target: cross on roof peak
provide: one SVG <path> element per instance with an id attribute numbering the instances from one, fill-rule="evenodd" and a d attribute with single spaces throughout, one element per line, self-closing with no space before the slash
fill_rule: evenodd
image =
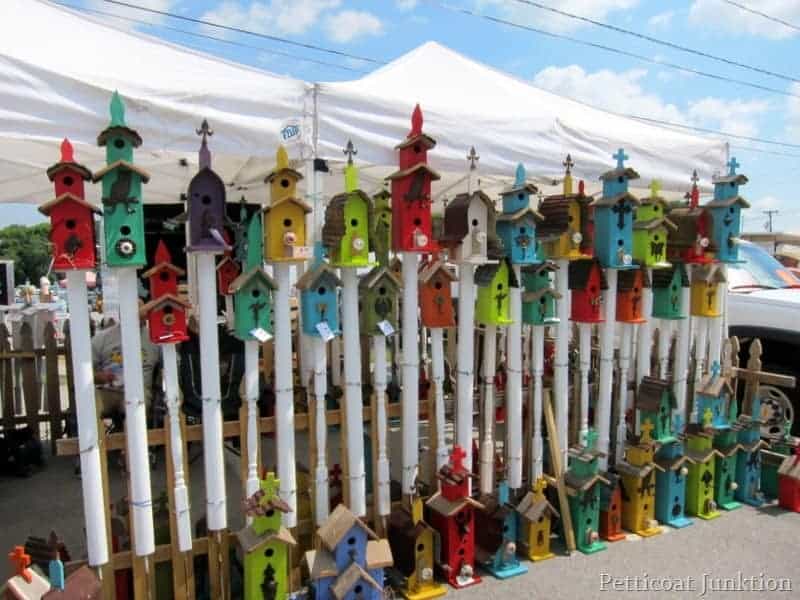
<path id="1" fill-rule="evenodd" d="M 651 433 L 655 426 L 654 425 L 648 417 L 640 426 L 641 434 L 640 443 L 648 443 L 652 441 Z"/>
<path id="2" fill-rule="evenodd" d="M 280 479 L 276 478 L 274 472 L 270 472 L 267 473 L 265 478 L 260 481 L 260 487 L 264 494 L 264 500 L 268 501 L 278 496 L 279 487 L 280 483 Z"/>
<path id="3" fill-rule="evenodd" d="M 729 168 L 729 175 L 736 175 L 736 169 L 741 166 L 738 162 L 735 157 L 731 157 L 729 161 L 728 160 L 727 165 Z"/>
<path id="4" fill-rule="evenodd" d="M 597 440 L 599 436 L 597 432 L 593 429 L 589 429 L 585 436 L 585 447 L 588 449 L 595 449 Z"/>
<path id="5" fill-rule="evenodd" d="M 661 189 L 661 183 L 657 179 L 653 179 L 650 184 L 649 187 L 651 194 L 651 198 L 657 198 Z"/>
<path id="6" fill-rule="evenodd" d="M 533 483 L 532 488 L 535 494 L 543 494 L 546 489 L 548 484 L 544 477 L 540 477 Z"/>
<path id="7" fill-rule="evenodd" d="M 357 155 L 358 152 L 353 143 L 349 138 L 345 148 L 343 149 L 343 153 L 348 157 L 347 162 L 349 165 L 353 164 L 353 156 Z"/>
<path id="8" fill-rule="evenodd" d="M 571 157 L 571 154 L 568 153 L 565 159 L 562 163 L 566 170 L 566 174 L 571 174 L 571 169 L 574 165 L 574 163 Z"/>
<path id="9" fill-rule="evenodd" d="M 7 555 L 14 571 L 14 575 L 22 577 L 26 582 L 30 583 L 32 579 L 31 571 L 27 568 L 31 565 L 31 557 L 25 553 L 25 550 L 23 546 L 15 546 L 12 552 Z"/>
<path id="10" fill-rule="evenodd" d="M 712 379 L 715 379 L 720 375 L 721 371 L 721 366 L 719 362 L 715 360 L 715 361 L 712 362 L 710 369 L 710 373 L 712 377 Z"/>
<path id="11" fill-rule="evenodd" d="M 467 456 L 466 452 L 460 446 L 456 444 L 454 446 L 450 456 L 452 465 L 454 470 L 459 471 L 464 470 L 465 468 L 463 463 L 463 459 Z"/>
<path id="12" fill-rule="evenodd" d="M 472 146 L 469 151 L 468 155 L 466 157 L 470 164 L 470 171 L 477 169 L 477 163 L 480 159 L 480 156 L 478 155 L 474 146 Z"/>
<path id="13" fill-rule="evenodd" d="M 704 412 L 702 418 L 703 426 L 707 428 L 711 426 L 713 419 L 713 412 L 709 406 Z"/>
<path id="14" fill-rule="evenodd" d="M 626 155 L 623 148 L 619 148 L 618 151 L 611 157 L 617 160 L 617 168 L 622 169 L 624 168 L 624 161 L 630 157 Z"/>

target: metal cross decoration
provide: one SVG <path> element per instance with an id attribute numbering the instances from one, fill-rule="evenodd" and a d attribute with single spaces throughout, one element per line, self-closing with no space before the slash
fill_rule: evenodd
<path id="1" fill-rule="evenodd" d="M 571 174 L 571 169 L 574 165 L 574 163 L 572 159 L 570 154 L 567 154 L 565 161 L 561 164 L 565 167 L 566 171 L 566 174 Z"/>
<path id="2" fill-rule="evenodd" d="M 711 287 L 706 293 L 707 298 L 707 302 L 708 308 L 709 310 L 713 308 L 713 303 L 715 296 L 715 290 Z"/>
<path id="3" fill-rule="evenodd" d="M 641 295 L 637 293 L 632 297 L 632 308 L 634 316 L 638 315 L 638 308 L 639 304 L 641 301 Z"/>
<path id="4" fill-rule="evenodd" d="M 508 297 L 508 294 L 504 293 L 499 293 L 495 295 L 495 300 L 497 304 L 497 310 L 499 314 L 502 310 L 503 301 Z"/>
<path id="5" fill-rule="evenodd" d="M 196 134 L 202 136 L 202 143 L 205 144 L 207 140 L 207 137 L 213 136 L 214 132 L 210 127 L 207 119 L 204 119 L 201 124 L 200 128 L 196 130 Z"/>
<path id="6" fill-rule="evenodd" d="M 210 167 L 211 159 L 210 153 L 207 146 L 207 138 L 213 136 L 213 131 L 210 127 L 207 120 L 204 118 L 200 128 L 196 130 L 197 135 L 202 136 L 201 147 L 199 153 L 199 165 L 201 169 L 203 168 Z"/>
<path id="7" fill-rule="evenodd" d="M 343 154 L 347 155 L 347 162 L 350 166 L 353 164 L 353 156 L 357 155 L 357 151 L 353 145 L 352 140 L 348 140 L 346 147 L 343 150 Z"/>
<path id="8" fill-rule="evenodd" d="M 701 480 L 705 485 L 706 491 L 708 491 L 712 484 L 714 478 L 709 469 L 705 469 L 704 473 Z"/>
<path id="9" fill-rule="evenodd" d="M 280 479 L 276 478 L 273 472 L 269 472 L 266 476 L 260 483 L 260 488 L 264 493 L 266 500 L 274 499 L 278 494 L 280 482 Z"/>
<path id="10" fill-rule="evenodd" d="M 651 471 L 643 478 L 642 483 L 638 490 L 640 497 L 644 497 L 647 495 L 651 495 L 652 490 L 657 486 L 653 480 L 654 471 Z"/>
<path id="11" fill-rule="evenodd" d="M 624 161 L 630 157 L 626 154 L 622 148 L 617 149 L 619 150 L 611 157 L 617 160 L 617 169 L 624 169 Z"/>
<path id="12" fill-rule="evenodd" d="M 740 166 L 741 166 L 738 162 L 735 157 L 731 157 L 727 164 L 729 168 L 729 175 L 735 175 L 736 173 L 736 169 Z"/>
<path id="13" fill-rule="evenodd" d="M 632 210 L 631 206 L 623 199 L 620 199 L 611 210 L 618 215 L 618 223 L 617 225 L 619 229 L 623 229 L 625 225 L 625 215 L 631 212 Z"/>
<path id="14" fill-rule="evenodd" d="M 259 317 L 260 312 L 267 307 L 267 302 L 260 302 L 256 301 L 256 302 L 251 303 L 250 308 L 253 314 L 254 322 L 258 323 Z"/>
<path id="15" fill-rule="evenodd" d="M 132 214 L 136 211 L 130 207 L 131 203 L 137 203 L 138 199 L 131 195 L 132 171 L 121 167 L 116 179 L 112 184 L 110 189 L 109 196 L 102 198 L 102 202 L 108 212 L 113 213 L 117 205 L 124 204 L 127 214 Z"/>
<path id="16" fill-rule="evenodd" d="M 466 157 L 470 164 L 470 170 L 472 171 L 477 168 L 477 163 L 480 159 L 480 156 L 478 155 L 474 146 L 473 145 L 470 149 L 469 153 Z"/>
<path id="17" fill-rule="evenodd" d="M 640 443 L 650 443 L 652 440 L 651 433 L 654 428 L 654 426 L 648 417 L 640 426 L 641 434 Z"/>
<path id="18" fill-rule="evenodd" d="M 699 177 L 696 169 L 694 169 L 691 178 L 694 187 L 695 186 L 697 185 L 699 181 Z"/>

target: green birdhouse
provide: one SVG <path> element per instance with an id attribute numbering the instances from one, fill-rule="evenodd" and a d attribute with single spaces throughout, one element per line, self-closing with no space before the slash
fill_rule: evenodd
<path id="1" fill-rule="evenodd" d="M 254 519 L 251 524 L 236 533 L 236 537 L 244 558 L 244 600 L 254 600 L 286 598 L 289 591 L 289 561 L 290 547 L 296 545 L 296 541 L 288 530 L 280 525 L 282 514 L 291 511 L 290 507 L 278 496 L 279 481 L 271 471 L 261 483 L 261 489 L 246 501 L 246 513 Z"/>
<path id="2" fill-rule="evenodd" d="M 636 408 L 638 412 L 638 423 L 641 424 L 649 421 L 653 427 L 651 438 L 660 444 L 670 443 L 676 440 L 672 428 L 672 411 L 675 407 L 675 402 L 670 383 L 665 380 L 648 376 L 644 376 L 639 386 L 636 403 Z"/>
<path id="3" fill-rule="evenodd" d="M 391 247 L 392 223 L 391 195 L 388 190 L 383 189 L 373 197 L 373 227 L 370 233 L 370 240 L 377 262 L 382 266 L 388 266 L 389 260 L 389 252 Z"/>
<path id="4" fill-rule="evenodd" d="M 569 503 L 577 549 L 587 555 L 606 549 L 606 544 L 599 540 L 600 500 L 600 484 L 610 485 L 610 481 L 599 474 L 599 458 L 604 454 L 596 450 L 594 446 L 597 436 L 593 429 L 587 433 L 587 447 L 577 447 L 569 449 L 570 461 L 569 468 L 565 476 L 565 482 L 569 496 Z"/>
<path id="5" fill-rule="evenodd" d="M 94 183 L 101 181 L 104 225 L 106 263 L 111 267 L 138 267 L 146 265 L 143 211 L 142 184 L 149 182 L 149 174 L 133 165 L 133 149 L 141 145 L 142 140 L 138 133 L 125 125 L 124 105 L 118 93 L 114 91 L 110 105 L 111 120 L 109 126 L 99 134 L 97 141 L 99 146 L 106 148 L 106 167 L 95 173 L 93 177 Z"/>
<path id="6" fill-rule="evenodd" d="M 683 305 L 683 288 L 688 288 L 690 284 L 685 265 L 681 263 L 675 263 L 671 268 L 654 270 L 652 274 L 652 285 L 653 301 L 652 318 L 675 320 L 686 318 L 688 307 Z"/>
<path id="7" fill-rule="evenodd" d="M 359 298 L 360 330 L 363 335 L 377 335 L 383 332 L 379 324 L 385 321 L 396 331 L 398 327 L 397 310 L 400 290 L 403 284 L 385 267 L 377 266 L 360 279 L 359 286 Z"/>
<path id="8" fill-rule="evenodd" d="M 478 287 L 475 320 L 479 324 L 501 326 L 509 325 L 512 321 L 510 317 L 510 303 L 509 296 L 511 287 L 518 287 L 517 279 L 508 259 L 503 257 L 498 263 L 480 265 L 475 272 L 475 282 Z"/>
<path id="9" fill-rule="evenodd" d="M 715 467 L 715 458 L 723 455 L 713 447 L 713 434 L 710 428 L 711 414 L 703 415 L 708 426 L 694 423 L 687 425 L 686 430 L 687 450 L 686 454 L 689 459 L 686 489 L 686 513 L 707 520 L 720 516 L 714 496 L 714 486 L 716 478 Z"/>
<path id="10" fill-rule="evenodd" d="M 640 205 L 636 210 L 633 228 L 633 260 L 647 267 L 660 268 L 670 267 L 670 263 L 667 260 L 667 242 L 669 231 L 677 231 L 677 225 L 665 216 L 668 209 L 666 201 L 658 195 L 661 186 L 658 181 L 653 180 L 650 186 L 651 194 L 647 199 L 642 200 Z"/>
<path id="11" fill-rule="evenodd" d="M 522 319 L 523 323 L 534 325 L 547 325 L 557 323 L 556 310 L 556 301 L 562 297 L 553 288 L 550 274 L 558 268 L 553 262 L 546 262 L 541 264 L 522 268 L 522 283 L 524 290 L 522 297 Z"/>

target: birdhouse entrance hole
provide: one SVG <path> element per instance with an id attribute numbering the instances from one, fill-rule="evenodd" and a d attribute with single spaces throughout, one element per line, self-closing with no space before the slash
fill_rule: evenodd
<path id="1" fill-rule="evenodd" d="M 281 187 L 286 188 L 288 188 L 290 184 L 289 180 L 285 178 L 282 178 L 280 182 Z"/>
<path id="2" fill-rule="evenodd" d="M 379 295 L 386 295 L 387 290 L 386 289 L 385 287 L 380 287 L 378 290 Z"/>
<path id="3" fill-rule="evenodd" d="M 326 288 L 323 286 L 318 288 L 318 294 L 320 295 L 324 295 L 326 292 Z"/>
<path id="4" fill-rule="evenodd" d="M 358 220 L 354 218 L 352 219 L 351 219 L 350 223 L 352 227 L 357 227 L 358 225 Z"/>
<path id="5" fill-rule="evenodd" d="M 421 544 L 418 544 L 416 549 L 418 553 L 422 553 L 423 552 L 425 548 L 424 544 L 420 543 Z"/>
<path id="6" fill-rule="evenodd" d="M 207 205 L 209 205 L 211 202 L 211 197 L 208 195 L 203 195 L 201 198 L 201 200 L 202 204 Z"/>
<path id="7" fill-rule="evenodd" d="M 440 290 L 442 287 L 442 282 L 440 281 L 436 281 L 434 285 L 435 289 Z"/>
<path id="8" fill-rule="evenodd" d="M 76 224 L 75 220 L 71 219 L 68 219 L 65 224 L 67 229 L 69 229 L 71 230 L 75 228 Z"/>
<path id="9" fill-rule="evenodd" d="M 352 536 L 348 538 L 347 543 L 349 545 L 355 545 L 356 541 L 355 537 L 352 537 Z"/>
<path id="10" fill-rule="evenodd" d="M 164 314 L 168 315 L 173 313 L 173 307 L 169 305 L 165 305 L 163 309 Z"/>
<path id="11" fill-rule="evenodd" d="M 124 225 L 120 227 L 120 233 L 125 236 L 130 235 L 131 231 L 130 227 L 126 225 Z"/>
<path id="12" fill-rule="evenodd" d="M 114 141 L 114 145 L 117 149 L 121 149 L 123 148 L 125 144 L 124 140 L 118 138 Z"/>
<path id="13" fill-rule="evenodd" d="M 160 280 L 164 282 L 168 281 L 169 279 L 169 273 L 165 271 L 162 271 L 159 275 Z"/>
<path id="14" fill-rule="evenodd" d="M 253 289 L 251 293 L 254 298 L 256 298 L 260 296 L 260 290 L 256 289 Z"/>
<path id="15" fill-rule="evenodd" d="M 363 588 L 361 584 L 359 584 L 355 586 L 354 590 L 356 594 L 361 594 L 361 593 L 363 590 Z"/>
<path id="16" fill-rule="evenodd" d="M 419 218 L 415 218 L 413 222 L 415 226 L 420 226 L 421 224 L 421 219 Z"/>
<path id="17" fill-rule="evenodd" d="M 73 185 L 74 181 L 74 179 L 70 176 L 68 175 L 63 178 L 63 181 L 64 185 L 68 187 Z"/>
<path id="18" fill-rule="evenodd" d="M 272 557 L 274 554 L 274 549 L 270 548 L 269 548 L 267 549 L 266 549 L 265 553 L 264 553 L 266 557 Z"/>

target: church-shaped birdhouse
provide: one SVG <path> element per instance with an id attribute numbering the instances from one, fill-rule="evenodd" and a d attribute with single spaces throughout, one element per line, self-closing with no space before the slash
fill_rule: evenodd
<path id="1" fill-rule="evenodd" d="M 642 300 L 644 289 L 650 287 L 650 281 L 646 270 L 643 266 L 636 269 L 621 271 L 618 276 L 616 304 L 616 321 L 624 323 L 641 323 L 647 320 L 647 316 L 642 313 L 643 304 Z"/>
<path id="2" fill-rule="evenodd" d="M 360 331 L 362 335 L 377 335 L 384 332 L 385 327 L 380 325 L 387 322 L 395 332 L 398 327 L 397 310 L 402 283 L 387 269 L 380 266 L 376 266 L 359 280 Z"/>
<path id="3" fill-rule="evenodd" d="M 549 196 L 543 199 L 537 210 L 545 220 L 537 226 L 537 238 L 546 257 L 551 260 L 566 259 L 572 260 L 590 258 L 594 252 L 590 242 L 590 212 L 589 205 L 592 201 L 591 196 L 584 195 L 583 182 L 579 183 L 578 192 L 574 194 L 571 170 L 574 164 L 569 154 L 563 163 L 566 169 L 563 184 L 563 193 Z"/>
<path id="4" fill-rule="evenodd" d="M 661 186 L 658 181 L 654 180 L 650 184 L 651 195 L 643 200 L 636 210 L 633 228 L 633 260 L 641 265 L 652 268 L 663 268 L 671 266 L 667 259 L 668 236 L 678 228 L 667 216 L 668 206 L 665 200 L 658 195 Z"/>
<path id="5" fill-rule="evenodd" d="M 703 267 L 696 268 L 692 278 L 690 298 L 690 312 L 692 316 L 709 317 L 721 317 L 719 285 L 727 280 L 722 269 L 719 265 L 711 264 Z"/>
<path id="6" fill-rule="evenodd" d="M 690 525 L 694 522 L 685 516 L 686 484 L 691 459 L 683 452 L 683 442 L 677 440 L 660 446 L 656 454 L 656 462 L 662 469 L 656 473 L 656 517 L 659 522 L 675 528 L 682 528 Z"/>
<path id="7" fill-rule="evenodd" d="M 556 303 L 562 296 L 554 290 L 550 274 L 558 269 L 555 263 L 548 261 L 540 264 L 524 267 L 521 271 L 523 288 L 522 301 L 522 319 L 523 323 L 534 325 L 549 325 L 559 322 L 556 313 Z"/>
<path id="8" fill-rule="evenodd" d="M 190 181 L 188 189 L 189 241 L 188 250 L 194 252 L 202 252 L 221 253 L 229 248 L 224 238 L 224 226 L 226 214 L 226 189 L 223 181 L 211 166 L 211 155 L 207 142 L 213 131 L 208 127 L 208 122 L 204 120 L 197 132 L 202 138 L 199 153 L 199 171 Z"/>
<path id="9" fill-rule="evenodd" d="M 531 490 L 524 496 L 515 509 L 519 516 L 520 527 L 518 533 L 518 539 L 520 543 L 520 548 L 529 559 L 536 562 L 552 558 L 556 555 L 550 550 L 550 538 L 553 520 L 559 517 L 559 513 L 548 501 L 545 495 L 547 483 L 544 478 L 539 478 L 534 483 Z"/>
<path id="10" fill-rule="evenodd" d="M 396 147 L 399 154 L 399 170 L 388 176 L 391 186 L 392 212 L 392 249 L 396 252 L 432 252 L 436 250 L 436 245 L 433 239 L 431 209 L 431 182 L 440 179 L 440 175 L 427 165 L 427 152 L 435 146 L 436 141 L 422 131 L 423 119 L 421 108 L 417 104 L 411 116 L 411 129 L 405 140 Z"/>
<path id="11" fill-rule="evenodd" d="M 720 454 L 713 446 L 713 433 L 709 427 L 691 422 L 686 428 L 687 449 L 686 453 L 689 458 L 686 486 L 686 513 L 707 520 L 720 516 L 714 496 L 715 470 L 715 458 Z"/>
<path id="12" fill-rule="evenodd" d="M 370 240 L 375 256 L 377 263 L 383 266 L 388 266 L 392 239 L 392 221 L 391 194 L 387 189 L 383 188 L 373 196 L 373 228 L 370 234 Z"/>
<path id="13" fill-rule="evenodd" d="M 613 157 L 617 160 L 616 168 L 601 175 L 603 185 L 602 196 L 593 201 L 594 244 L 595 256 L 604 268 L 622 269 L 635 267 L 632 254 L 633 224 L 633 213 L 640 201 L 628 192 L 629 181 L 639 177 L 638 173 L 630 167 L 625 167 L 624 162 L 628 157 L 620 148 Z"/>
<path id="14" fill-rule="evenodd" d="M 517 555 L 517 543 L 519 522 L 514 508 L 510 503 L 508 483 L 504 481 L 499 484 L 496 495 L 489 494 L 482 496 L 480 500 L 485 508 L 476 512 L 475 524 L 476 528 L 476 559 L 486 570 L 499 579 L 505 579 L 528 572 L 528 568 L 521 564 Z"/>
<path id="15" fill-rule="evenodd" d="M 766 423 L 760 419 L 761 411 L 760 398 L 756 397 L 752 399 L 751 415 L 741 413 L 733 426 L 736 432 L 739 448 L 736 466 L 736 481 L 738 486 L 735 492 L 736 499 L 746 504 L 757 507 L 764 504 L 764 495 L 761 491 L 761 448 L 770 447 L 768 443 L 761 438 L 761 427 Z"/>
<path id="16" fill-rule="evenodd" d="M 502 192 L 503 212 L 497 216 L 497 235 L 502 241 L 506 256 L 510 259 L 512 264 L 531 265 L 542 261 L 536 236 L 537 223 L 542 221 L 543 217 L 537 211 L 530 207 L 530 195 L 537 193 L 537 188 L 532 184 L 526 182 L 526 173 L 523 165 L 519 164 L 517 168 L 514 185 Z"/>
<path id="17" fill-rule="evenodd" d="M 477 287 L 477 297 L 475 315 L 475 322 L 485 325 L 505 326 L 512 323 L 510 312 L 510 289 L 519 287 L 514 270 L 507 258 L 501 258 L 499 262 L 480 265 L 475 271 L 475 283 Z"/>
<path id="18" fill-rule="evenodd" d="M 147 279 L 149 283 L 150 299 L 156 299 L 168 294 L 178 296 L 178 279 L 185 275 L 185 271 L 172 263 L 171 256 L 164 241 L 160 239 L 154 257 L 155 265 L 142 274 L 142 278 Z"/>
<path id="19" fill-rule="evenodd" d="M 709 425 L 715 429 L 726 429 L 730 427 L 728 419 L 731 400 L 733 396 L 733 389 L 727 376 L 720 374 L 720 366 L 718 362 L 714 362 L 711 367 L 711 372 L 702 378 L 695 390 L 695 398 L 696 412 L 701 423 L 705 421 L 706 417 L 710 418 Z"/>
<path id="20" fill-rule="evenodd" d="M 52 246 L 53 262 L 52 270 L 59 271 L 78 269 L 94 269 L 96 262 L 96 247 L 94 223 L 94 213 L 102 213 L 99 209 L 85 200 L 84 181 L 91 180 L 92 174 L 86 167 L 74 161 L 73 148 L 68 139 L 64 139 L 61 145 L 61 160 L 47 170 L 48 177 L 55 185 L 55 198 L 39 206 L 39 211 L 50 219 L 49 239 Z"/>
<path id="21" fill-rule="evenodd" d="M 285 598 L 290 590 L 290 553 L 296 542 L 291 533 L 281 525 L 282 514 L 292 510 L 278 495 L 279 480 L 275 478 L 273 473 L 267 473 L 266 478 L 260 482 L 260 489 L 246 501 L 247 514 L 253 518 L 252 523 L 236 533 L 236 539 L 244 556 L 243 566 L 244 576 L 244 600 L 261 600 L 265 598 Z"/>
<path id="22" fill-rule="evenodd" d="M 339 334 L 339 309 L 337 289 L 343 285 L 334 270 L 321 261 L 317 266 L 308 270 L 296 281 L 296 288 L 300 295 L 300 303 L 303 333 L 316 337 L 321 337 L 326 328 L 334 335 Z"/>
<path id="23" fill-rule="evenodd" d="M 636 409 L 638 413 L 638 419 L 639 423 L 650 422 L 653 426 L 651 437 L 656 443 L 663 444 L 669 443 L 676 440 L 672 427 L 673 418 L 671 413 L 675 408 L 675 401 L 670 382 L 656 377 L 644 376 L 639 385 L 636 401 Z"/>
<path id="24" fill-rule="evenodd" d="M 737 432 L 731 428 L 715 431 L 713 446 L 719 453 L 715 459 L 715 467 L 716 477 L 714 495 L 718 507 L 727 510 L 733 510 L 741 507 L 741 503 L 735 500 L 735 496 L 738 486 L 736 475 L 738 455 L 741 447 L 737 440 Z M 737 404 L 734 400 L 730 405 L 730 413 L 735 413 Z M 731 414 L 731 418 L 735 421 L 735 415 Z"/>
<path id="25" fill-rule="evenodd" d="M 725 263 L 731 263 L 738 262 L 738 243 L 741 230 L 741 210 L 751 205 L 739 195 L 739 186 L 746 184 L 748 180 L 746 176 L 735 172 L 740 165 L 733 156 L 728 163 L 729 170 L 726 176 L 714 178 L 714 198 L 704 206 L 710 212 L 712 221 L 711 238 L 716 251 L 715 256 L 716 260 Z"/>
<path id="26" fill-rule="evenodd" d="M 114 91 L 110 105 L 111 120 L 109 126 L 99 134 L 97 141 L 99 146 L 106 148 L 106 167 L 95 173 L 93 177 L 94 182 L 101 181 L 101 197 L 103 208 L 105 252 L 106 264 L 110 267 L 142 266 L 146 264 L 142 190 L 142 184 L 149 182 L 149 174 L 133 165 L 133 149 L 141 145 L 142 140 L 138 133 L 125 125 L 124 105 L 119 95 Z"/>
<path id="27" fill-rule="evenodd" d="M 608 471 L 603 474 L 609 481 L 609 485 L 600 485 L 600 502 L 599 531 L 600 539 L 612 543 L 624 540 L 628 537 L 623 533 L 622 522 L 622 487 L 620 482 L 621 476 L 613 471 Z"/>
<path id="28" fill-rule="evenodd" d="M 637 443 L 626 448 L 625 460 L 617 463 L 615 467 L 621 477 L 622 511 L 622 519 L 624 528 L 642 537 L 649 537 L 662 532 L 655 518 L 656 473 L 662 468 L 653 460 L 656 446 L 651 436 L 654 425 L 649 419 L 642 419 L 639 426 L 641 434 Z"/>
<path id="29" fill-rule="evenodd" d="M 671 232 L 669 243 L 667 247 L 669 261 L 680 261 L 690 264 L 705 264 L 713 261 L 713 249 L 711 239 L 712 221 L 710 211 L 699 205 L 700 195 L 698 183 L 699 178 L 695 169 L 691 177 L 692 185 L 691 190 L 684 195 L 688 203 L 684 206 L 672 209 L 669 214 L 669 218 L 676 226 L 676 230 Z"/>
<path id="30" fill-rule="evenodd" d="M 670 268 L 654 270 L 652 274 L 652 287 L 653 297 L 652 318 L 675 320 L 687 318 L 688 307 L 683 306 L 683 288 L 691 287 L 685 265 L 679 262 L 674 264 Z"/>
<path id="31" fill-rule="evenodd" d="M 276 166 L 267 176 L 264 182 L 269 186 L 270 202 L 274 206 L 285 200 L 298 197 L 297 190 L 297 183 L 304 178 L 300 172 L 290 167 L 288 154 L 284 146 L 279 146 L 276 155 Z"/>
<path id="32" fill-rule="evenodd" d="M 489 197 L 478 189 L 476 192 L 459 194 L 447 204 L 444 215 L 443 232 L 439 242 L 443 245 L 453 249 L 452 257 L 455 262 L 460 262 L 476 264 L 483 264 L 489 261 L 488 252 L 490 245 L 496 241 L 494 237 L 496 228 L 494 205 Z"/>
<path id="33" fill-rule="evenodd" d="M 597 260 L 570 261 L 568 279 L 571 292 L 571 314 L 570 319 L 576 322 L 591 323 L 599 323 L 603 321 L 602 310 L 602 291 L 608 287 L 602 268 Z"/>
<path id="34" fill-rule="evenodd" d="M 264 209 L 265 257 L 268 262 L 305 261 L 312 254 L 306 244 L 306 215 L 312 211 L 310 206 L 295 196 L 296 190 L 296 183 L 301 177 L 299 173 L 289 167 L 288 155 L 284 147 L 280 146 L 276 154 L 276 167 L 265 180 L 270 186 L 271 204 Z"/>
<path id="35" fill-rule="evenodd" d="M 423 264 L 419 272 L 419 294 L 420 316 L 422 325 L 430 328 L 455 327 L 455 314 L 451 292 L 451 284 L 456 278 L 452 270 L 442 259 L 429 261 Z"/>
<path id="36" fill-rule="evenodd" d="M 188 340 L 187 323 L 187 312 L 190 307 L 188 303 L 173 294 L 166 294 L 153 299 L 143 306 L 142 310 L 147 316 L 150 340 L 155 344 L 176 343 Z"/>
<path id="37" fill-rule="evenodd" d="M 599 458 L 605 454 L 594 448 L 597 435 L 592 429 L 586 436 L 588 446 L 569 448 L 570 461 L 565 480 L 577 549 L 587 555 L 606 549 L 606 544 L 599 540 L 600 484 L 610 485 L 610 481 L 599 473 Z"/>

